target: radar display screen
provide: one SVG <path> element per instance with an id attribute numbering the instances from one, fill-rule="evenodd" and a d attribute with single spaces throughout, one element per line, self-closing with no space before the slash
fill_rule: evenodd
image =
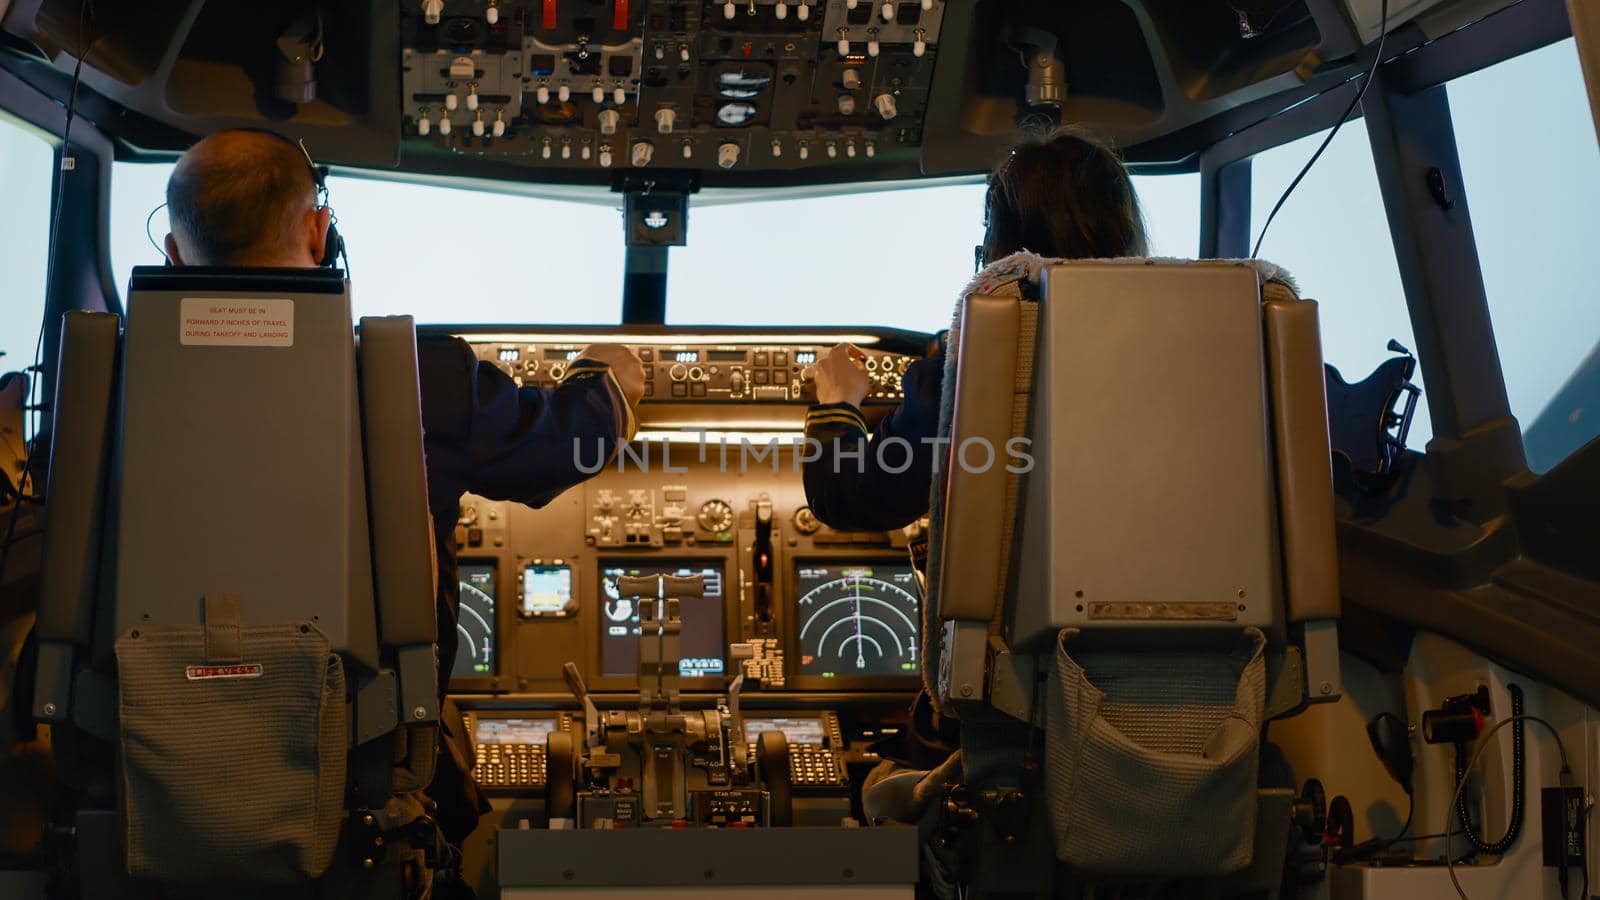
<path id="1" fill-rule="evenodd" d="M 544 745 L 545 736 L 556 729 L 559 720 L 552 718 L 487 718 L 479 717 L 475 719 L 474 740 L 475 744 L 527 744 Z"/>
<path id="2" fill-rule="evenodd" d="M 682 677 L 719 676 L 724 673 L 724 576 L 720 562 L 704 566 L 699 563 L 638 565 L 602 561 L 601 577 L 602 589 L 601 643 L 602 671 L 605 676 L 637 677 L 639 660 L 640 620 L 636 600 L 621 598 L 617 586 L 618 576 L 700 575 L 704 578 L 705 596 L 701 598 L 684 598 L 680 605 L 681 626 L 679 672 Z"/>
<path id="3" fill-rule="evenodd" d="M 910 676 L 917 673 L 921 593 L 909 564 L 857 563 L 824 564 L 803 562 L 797 567 L 799 671 L 802 675 L 830 678 L 837 677 Z"/>
<path id="4" fill-rule="evenodd" d="M 521 614 L 526 617 L 565 617 L 573 611 L 572 580 L 572 568 L 567 565 L 541 564 L 529 564 L 524 567 Z"/>
<path id="5" fill-rule="evenodd" d="M 825 743 L 825 735 L 823 721 L 818 717 L 754 717 L 746 715 L 744 719 L 744 737 L 747 742 L 756 742 L 761 732 L 775 730 L 783 733 L 789 744 L 808 744 L 821 745 Z"/>
<path id="6" fill-rule="evenodd" d="M 495 619 L 496 603 L 495 563 L 488 561 L 462 561 L 458 566 L 460 603 L 457 619 L 458 645 L 451 672 L 453 677 L 480 677 L 494 674 L 494 658 L 496 639 Z"/>

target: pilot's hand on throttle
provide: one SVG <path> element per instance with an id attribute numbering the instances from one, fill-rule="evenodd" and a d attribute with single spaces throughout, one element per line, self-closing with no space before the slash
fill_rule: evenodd
<path id="1" fill-rule="evenodd" d="M 865 353 L 853 345 L 844 342 L 829 350 L 816 364 L 815 375 L 817 402 L 821 404 L 846 403 L 859 407 L 871 390 L 872 384 L 864 368 Z"/>
<path id="2" fill-rule="evenodd" d="M 639 358 L 625 346 L 614 344 L 591 344 L 578 355 L 577 359 L 592 359 L 607 364 L 611 369 L 625 398 L 630 407 L 637 406 L 644 394 L 644 372 L 643 365 Z"/>

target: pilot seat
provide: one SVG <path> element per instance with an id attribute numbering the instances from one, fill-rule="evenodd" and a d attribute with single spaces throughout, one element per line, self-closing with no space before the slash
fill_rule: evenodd
<path id="1" fill-rule="evenodd" d="M 950 896 L 1051 896 L 1083 886 L 1197 896 L 1278 897 L 1293 817 L 1308 815 L 1262 737 L 1266 722 L 1340 696 L 1333 494 L 1316 303 L 1298 299 L 1286 275 L 1262 262 L 1133 260 L 1048 262 L 1040 269 L 1036 302 L 1013 286 L 964 298 L 951 336 L 941 426 L 950 451 L 932 514 L 923 664 L 925 683 L 939 709 L 960 718 L 962 751 L 952 763 L 936 771 L 891 773 L 869 786 L 864 805 L 874 820 L 918 823 L 926 849 L 924 878 Z"/>
<path id="2" fill-rule="evenodd" d="M 438 744 L 435 583 L 425 480 L 414 329 L 409 317 L 363 319 L 358 340 L 352 327 L 347 281 L 337 270 L 138 268 L 132 276 L 126 315 L 70 312 L 64 322 L 50 466 L 34 718 L 49 725 L 66 800 L 56 816 L 55 849 L 81 882 L 67 887 L 83 897 L 421 897 L 450 857 L 420 792 L 432 779 Z"/>

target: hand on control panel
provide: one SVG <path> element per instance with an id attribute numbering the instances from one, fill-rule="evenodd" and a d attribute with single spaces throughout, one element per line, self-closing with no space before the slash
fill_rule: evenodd
<path id="1" fill-rule="evenodd" d="M 863 365 L 867 355 L 855 345 L 841 342 L 821 357 L 815 367 L 816 395 L 818 404 L 847 403 L 859 407 L 870 392 L 873 385 Z"/>
<path id="2" fill-rule="evenodd" d="M 645 382 L 643 364 L 635 353 L 626 347 L 618 344 L 593 344 L 585 348 L 576 359 L 592 359 L 607 364 L 614 374 L 626 400 L 631 407 L 636 407 L 643 396 Z"/>

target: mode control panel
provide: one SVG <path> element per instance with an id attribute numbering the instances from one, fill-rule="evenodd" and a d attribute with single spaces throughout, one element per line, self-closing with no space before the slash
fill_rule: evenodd
<path id="1" fill-rule="evenodd" d="M 815 399 L 815 364 L 830 347 L 816 344 L 721 345 L 661 343 L 628 345 L 644 363 L 646 402 L 812 403 Z M 527 343 L 479 340 L 466 335 L 479 358 L 495 363 L 520 385 L 554 386 L 565 376 L 568 364 L 583 350 L 583 343 Z M 863 365 L 873 386 L 867 402 L 893 404 L 903 399 L 902 378 L 915 356 L 865 347 Z"/>

